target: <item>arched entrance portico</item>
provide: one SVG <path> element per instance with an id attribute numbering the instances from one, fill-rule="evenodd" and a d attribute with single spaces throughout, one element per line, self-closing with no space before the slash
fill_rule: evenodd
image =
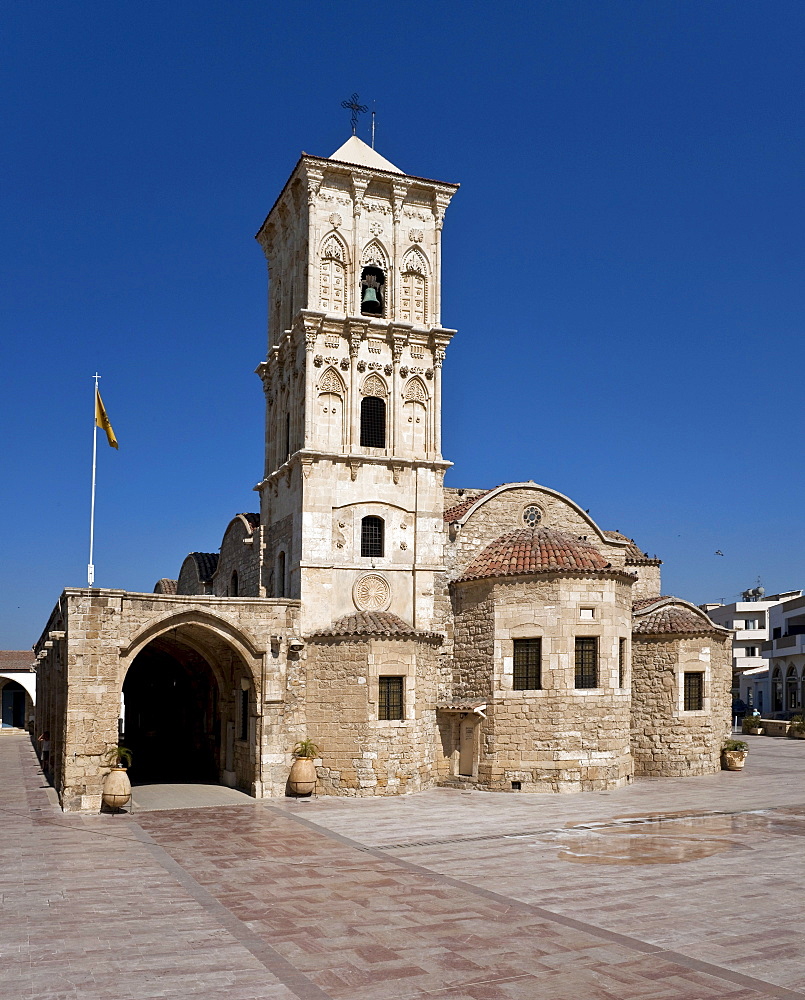
<path id="1" fill-rule="evenodd" d="M 171 625 L 154 630 L 153 636 L 140 643 L 133 655 L 122 685 L 120 739 L 132 752 L 131 777 L 133 784 L 219 782 L 255 795 L 259 777 L 257 766 L 257 702 L 254 671 L 241 651 L 215 628 L 184 616 Z"/>

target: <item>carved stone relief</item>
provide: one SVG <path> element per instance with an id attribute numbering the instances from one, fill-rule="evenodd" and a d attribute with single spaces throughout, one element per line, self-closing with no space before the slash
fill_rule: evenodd
<path id="1" fill-rule="evenodd" d="M 391 602 L 390 586 L 385 579 L 377 574 L 367 574 L 356 581 L 353 587 L 353 602 L 359 611 L 383 611 L 387 610 Z"/>

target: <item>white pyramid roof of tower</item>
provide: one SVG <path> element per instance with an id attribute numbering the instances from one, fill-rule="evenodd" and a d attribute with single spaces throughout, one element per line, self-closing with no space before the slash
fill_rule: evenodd
<path id="1" fill-rule="evenodd" d="M 344 144 L 328 158 L 332 160 L 349 163 L 370 168 L 399 173 L 404 173 L 399 168 L 386 159 L 355 135 L 352 135 Z"/>

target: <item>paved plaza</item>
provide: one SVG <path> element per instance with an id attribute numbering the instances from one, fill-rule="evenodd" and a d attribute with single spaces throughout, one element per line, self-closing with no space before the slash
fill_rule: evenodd
<path id="1" fill-rule="evenodd" d="M 805 840 L 805 741 L 751 737 L 747 771 L 693 778 L 642 780 L 620 791 L 562 796 L 500 794 L 437 789 L 420 795 L 386 799 L 253 800 L 213 787 L 164 786 L 138 790 L 132 815 L 63 815 L 54 804 L 27 737 L 3 734 L 0 738 L 0 806 L 3 821 L 0 936 L 0 997 L 39 1000 L 132 1000 L 203 997 L 207 1000 L 405 1000 L 412 997 L 452 1000 L 692 1000 L 703 998 L 805 997 Z"/>

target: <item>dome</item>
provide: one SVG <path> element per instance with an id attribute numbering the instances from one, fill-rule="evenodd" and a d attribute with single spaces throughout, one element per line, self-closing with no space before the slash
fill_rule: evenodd
<path id="1" fill-rule="evenodd" d="M 487 578 L 562 571 L 600 572 L 611 568 L 611 563 L 590 543 L 582 538 L 550 528 L 539 528 L 535 530 L 520 529 L 500 537 L 493 542 L 477 556 L 460 578 L 465 581 Z"/>

